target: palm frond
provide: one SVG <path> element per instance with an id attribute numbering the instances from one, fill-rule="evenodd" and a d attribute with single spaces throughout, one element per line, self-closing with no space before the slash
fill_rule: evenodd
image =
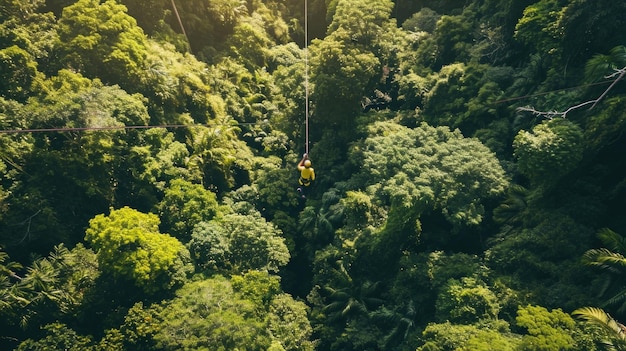
<path id="1" fill-rule="evenodd" d="M 607 228 L 603 228 L 598 231 L 597 236 L 602 242 L 606 247 L 615 252 L 622 254 L 626 254 L 626 238 L 615 232 Z"/>
<path id="2" fill-rule="evenodd" d="M 48 259 L 52 264 L 60 267 L 64 267 L 66 265 L 65 261 L 65 257 L 67 257 L 70 253 L 70 251 L 62 243 L 59 245 L 54 246 L 53 251 L 49 254 Z"/>
<path id="3" fill-rule="evenodd" d="M 620 45 L 615 47 L 610 50 L 610 54 L 612 61 L 616 64 L 618 68 L 621 67 L 626 66 L 626 46 L 622 45 Z"/>
<path id="4" fill-rule="evenodd" d="M 512 185 L 507 192 L 507 197 L 504 202 L 494 209 L 494 220 L 500 223 L 516 222 L 527 206 L 528 190 L 520 185 Z"/>
<path id="5" fill-rule="evenodd" d="M 614 252 L 608 249 L 604 248 L 597 249 L 591 249 L 587 251 L 583 254 L 582 260 L 584 264 L 598 267 L 605 270 L 615 273 L 623 272 L 626 268 L 626 258 L 622 254 Z"/>
<path id="6" fill-rule="evenodd" d="M 599 80 L 609 73 L 614 66 L 614 63 L 610 55 L 596 54 L 592 58 L 588 60 L 585 66 L 585 79 L 591 82 Z"/>
<path id="7" fill-rule="evenodd" d="M 626 288 L 621 290 L 608 299 L 604 304 L 607 306 L 619 306 L 618 311 L 618 312 L 622 312 L 626 311 Z"/>
<path id="8" fill-rule="evenodd" d="M 576 310 L 571 314 L 589 326 L 595 328 L 603 335 L 603 339 L 599 341 L 606 346 L 608 350 L 622 351 L 626 351 L 626 327 L 614 319 L 607 313 L 603 309 L 594 307 L 584 307 Z"/>
<path id="9" fill-rule="evenodd" d="M 373 321 L 379 321 L 384 324 L 388 325 L 395 324 L 400 317 L 395 311 L 384 306 L 382 306 L 369 314 Z"/>

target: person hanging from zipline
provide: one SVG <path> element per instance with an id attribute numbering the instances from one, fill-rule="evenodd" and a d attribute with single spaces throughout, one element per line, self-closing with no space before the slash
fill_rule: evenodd
<path id="1" fill-rule="evenodd" d="M 307 153 L 305 153 L 302 158 L 297 167 L 298 171 L 300 171 L 300 176 L 298 181 L 300 185 L 297 189 L 303 199 L 306 198 L 307 189 L 312 183 L 315 179 L 315 174 L 314 170 L 311 166 L 312 164 Z"/>

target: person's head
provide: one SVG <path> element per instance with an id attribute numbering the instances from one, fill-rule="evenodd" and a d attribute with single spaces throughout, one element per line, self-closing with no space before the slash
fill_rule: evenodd
<path id="1" fill-rule="evenodd" d="M 307 160 L 304 161 L 303 165 L 307 168 L 309 168 L 311 165 L 311 161 L 307 159 Z"/>

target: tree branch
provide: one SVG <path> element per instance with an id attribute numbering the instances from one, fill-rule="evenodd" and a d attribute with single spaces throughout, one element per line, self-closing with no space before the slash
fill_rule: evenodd
<path id="1" fill-rule="evenodd" d="M 515 110 L 520 111 L 530 112 L 535 115 L 544 117 L 550 119 L 554 118 L 559 116 L 565 118 L 569 112 L 580 108 L 588 105 L 592 105 L 589 110 L 593 109 L 608 93 L 616 84 L 619 81 L 623 79 L 626 74 L 626 66 L 620 69 L 616 69 L 614 73 L 605 77 L 607 79 L 615 78 L 612 83 L 598 98 L 581 103 L 570 107 L 563 111 L 539 111 L 532 107 L 528 106 L 523 107 L 519 107 Z"/>
<path id="2" fill-rule="evenodd" d="M 26 240 L 28 238 L 30 238 L 30 232 L 31 222 L 34 217 L 38 215 L 41 211 L 41 209 L 35 213 L 22 222 L 17 224 L 18 225 L 22 225 L 27 224 L 26 232 L 22 239 L 17 243 L 20 244 Z"/>

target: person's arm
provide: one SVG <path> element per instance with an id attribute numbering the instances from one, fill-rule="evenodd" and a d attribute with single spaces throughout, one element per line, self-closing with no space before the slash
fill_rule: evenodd
<path id="1" fill-rule="evenodd" d="M 309 158 L 307 153 L 306 152 L 303 156 L 303 157 L 300 162 L 299 161 L 297 168 L 298 166 L 298 170 L 300 170 L 304 169 L 304 164 L 305 160 L 307 160 Z"/>

